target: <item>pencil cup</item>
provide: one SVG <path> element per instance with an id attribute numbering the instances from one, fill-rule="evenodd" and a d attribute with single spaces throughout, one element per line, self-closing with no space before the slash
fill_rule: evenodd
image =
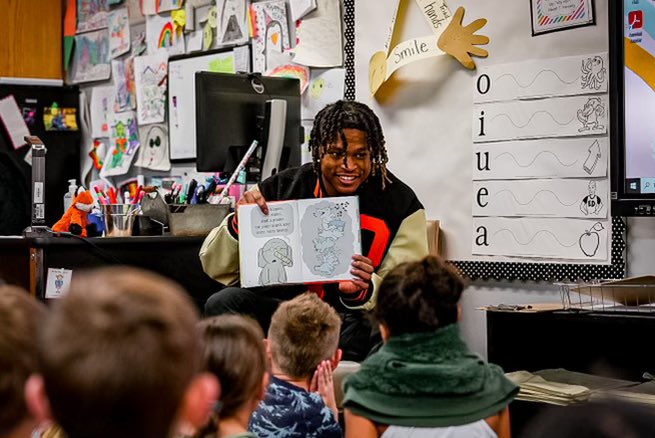
<path id="1" fill-rule="evenodd" d="M 135 217 L 138 211 L 138 206 L 129 204 L 110 204 L 108 205 L 101 205 L 105 227 L 105 237 L 126 237 L 132 235 L 132 229 Z"/>

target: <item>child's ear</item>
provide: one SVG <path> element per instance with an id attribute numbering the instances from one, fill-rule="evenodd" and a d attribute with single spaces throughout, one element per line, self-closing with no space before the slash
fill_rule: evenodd
<path id="1" fill-rule="evenodd" d="M 270 377 L 269 373 L 265 372 L 262 378 L 262 387 L 261 391 L 259 395 L 259 399 L 258 401 L 264 400 L 269 383 Z"/>
<path id="2" fill-rule="evenodd" d="M 271 341 L 266 338 L 265 337 L 264 342 L 265 350 L 267 358 L 269 362 L 269 364 L 272 364 L 272 358 Z"/>
<path id="3" fill-rule="evenodd" d="M 194 378 L 189 385 L 183 399 L 180 414 L 180 422 L 191 426 L 196 429 L 203 427 L 209 421 L 212 409 L 215 403 L 219 400 L 220 392 L 220 384 L 216 376 L 210 373 L 201 373 Z"/>
<path id="4" fill-rule="evenodd" d="M 380 333 L 382 338 L 384 342 L 387 342 L 390 336 L 390 332 L 387 326 L 381 323 L 380 322 L 379 327 Z"/>
<path id="5" fill-rule="evenodd" d="M 343 351 L 339 348 L 336 349 L 335 353 L 331 359 L 331 362 L 332 370 L 336 369 L 341 360 L 343 355 Z"/>
<path id="6" fill-rule="evenodd" d="M 33 374 L 26 380 L 24 388 L 24 396 L 27 407 L 33 418 L 40 422 L 50 421 L 54 420 L 51 413 L 50 404 L 45 389 L 44 381 L 42 376 L 38 374 Z"/>

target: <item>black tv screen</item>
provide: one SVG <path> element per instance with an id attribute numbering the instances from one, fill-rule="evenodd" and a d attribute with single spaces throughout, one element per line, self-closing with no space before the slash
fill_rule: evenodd
<path id="1" fill-rule="evenodd" d="M 612 18 L 611 41 L 612 58 L 614 62 L 612 92 L 615 104 L 613 131 L 612 179 L 613 211 L 614 215 L 631 216 L 655 216 L 655 3 L 651 0 L 621 0 L 610 2 L 610 14 Z"/>
<path id="2" fill-rule="evenodd" d="M 267 130 L 265 126 L 266 101 L 273 99 L 284 99 L 287 103 L 286 121 L 283 150 L 279 169 L 300 165 L 301 159 L 300 149 L 302 142 L 300 85 L 298 79 L 262 76 L 258 74 L 234 74 L 203 72 L 197 72 L 195 76 L 196 103 L 197 165 L 198 171 L 213 172 L 233 172 L 253 140 L 257 140 L 265 145 Z"/>

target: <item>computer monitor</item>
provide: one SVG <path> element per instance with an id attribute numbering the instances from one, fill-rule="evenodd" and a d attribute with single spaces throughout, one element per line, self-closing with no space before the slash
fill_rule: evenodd
<path id="1" fill-rule="evenodd" d="M 279 105 L 270 103 L 281 100 L 286 101 L 286 113 L 284 127 L 284 137 L 282 150 L 279 154 L 279 165 L 268 163 L 268 171 L 277 170 L 300 165 L 301 159 L 300 149 L 303 139 L 300 110 L 301 105 L 299 80 L 290 78 L 268 77 L 257 74 L 232 74 L 205 72 L 197 72 L 195 76 L 196 86 L 196 101 L 197 167 L 198 171 L 213 172 L 233 172 L 253 140 L 258 140 L 264 150 L 258 155 L 263 159 L 267 152 L 265 149 L 273 132 L 269 132 L 272 116 L 274 125 L 279 118 L 277 109 Z M 258 165 L 261 173 L 262 162 Z M 255 181 L 259 176 L 255 173 Z"/>
<path id="2" fill-rule="evenodd" d="M 612 211 L 615 216 L 655 216 L 655 124 L 652 119 L 655 112 L 655 59 L 655 2 L 648 0 L 619 0 L 609 2 L 611 22 L 610 52 L 613 65 L 610 80 L 612 101 L 612 152 L 611 156 L 612 204 Z"/>

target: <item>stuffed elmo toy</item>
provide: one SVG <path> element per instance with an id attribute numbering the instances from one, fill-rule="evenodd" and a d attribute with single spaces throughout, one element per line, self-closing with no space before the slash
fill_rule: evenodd
<path id="1" fill-rule="evenodd" d="M 53 225 L 52 230 L 56 232 L 67 232 L 84 237 L 88 237 L 87 226 L 89 225 L 88 216 L 93 207 L 94 199 L 89 191 L 83 191 L 75 197 L 71 205 L 59 221 Z"/>

